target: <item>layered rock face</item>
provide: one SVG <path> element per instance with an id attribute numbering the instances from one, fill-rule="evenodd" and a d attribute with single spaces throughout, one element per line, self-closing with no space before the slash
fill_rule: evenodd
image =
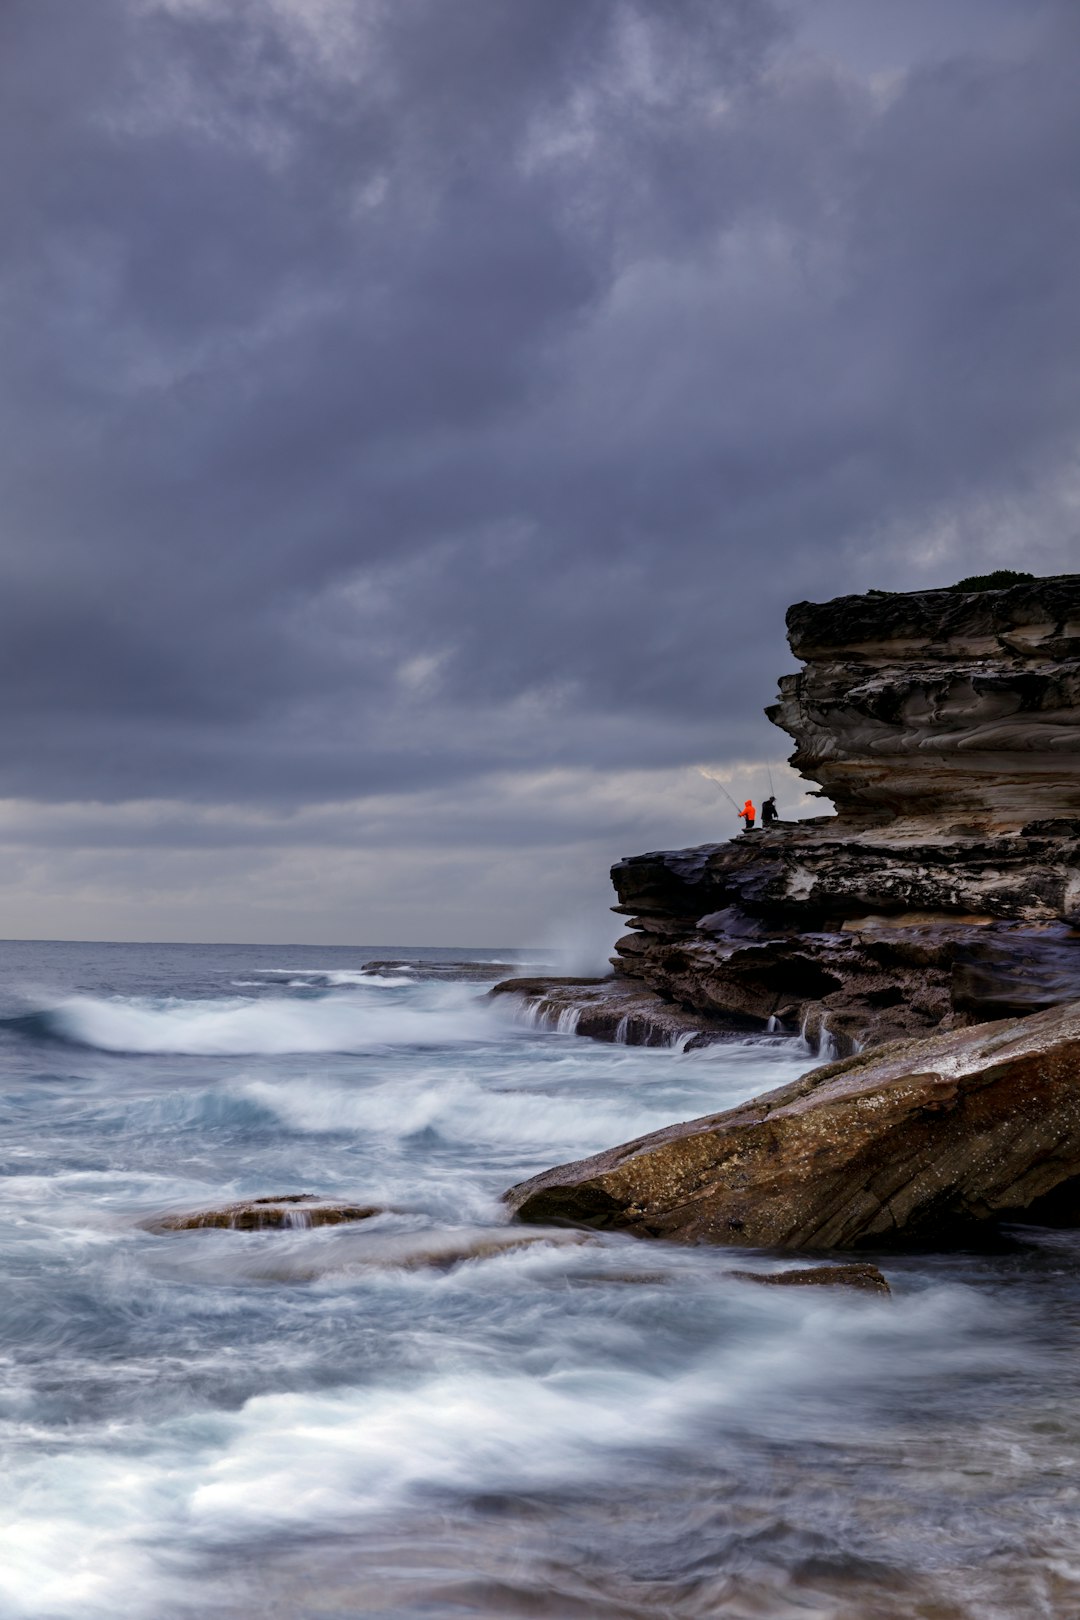
<path id="1" fill-rule="evenodd" d="M 937 1242 L 990 1217 L 1020 1214 L 1058 1190 L 1075 1191 L 1080 1173 L 1080 1004 L 1044 1013 L 909 1042 L 817 1069 L 790 1085 L 723 1113 L 672 1126 L 583 1161 L 552 1169 L 511 1190 L 506 1199 L 521 1220 L 543 1222 L 558 1220 L 683 1241 L 803 1249 L 844 1249 L 918 1239 Z"/>
<path id="2" fill-rule="evenodd" d="M 927 831 L 963 836 L 1014 833 L 1033 820 L 1068 818 L 1080 815 L 1076 782 L 1080 766 L 1080 576 L 1065 576 L 972 593 L 941 591 L 844 597 L 822 605 L 798 604 L 787 615 L 790 645 L 806 670 L 780 681 L 780 702 L 767 712 L 797 743 L 792 763 L 831 798 L 844 821 L 891 827 L 892 836 L 924 837 Z"/>
<path id="3" fill-rule="evenodd" d="M 615 969 L 663 998 L 715 1020 L 799 1029 L 838 1051 L 1013 1013 L 1030 1013 L 1080 996 L 1080 575 L 983 592 L 861 596 L 793 607 L 787 616 L 791 645 L 807 667 L 781 681 L 781 701 L 767 712 L 797 743 L 792 763 L 837 805 L 837 815 L 755 831 L 725 843 L 629 858 L 611 872 L 622 911 L 633 928 L 616 946 Z"/>

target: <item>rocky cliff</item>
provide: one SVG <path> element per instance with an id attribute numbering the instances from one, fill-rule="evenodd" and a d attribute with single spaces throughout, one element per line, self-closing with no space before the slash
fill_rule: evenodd
<path id="1" fill-rule="evenodd" d="M 1016 833 L 1035 819 L 1052 821 L 1080 814 L 1077 776 L 1080 769 L 1080 576 L 1065 576 L 979 592 L 936 591 L 844 597 L 822 605 L 799 603 L 786 616 L 791 648 L 806 668 L 780 680 L 780 699 L 768 716 L 797 742 L 792 764 L 833 800 L 843 825 L 888 826 L 891 838 L 942 835 L 959 838 Z"/>
<path id="2" fill-rule="evenodd" d="M 724 843 L 621 860 L 611 874 L 631 931 L 617 944 L 615 979 L 586 986 L 547 984 L 543 1005 L 566 1021 L 579 1010 L 590 1033 L 624 1038 L 691 1023 L 700 1042 L 741 1026 L 800 1031 L 823 1052 L 850 1055 L 726 1113 L 675 1125 L 587 1160 L 549 1170 L 506 1195 L 518 1218 L 620 1228 L 643 1236 L 799 1249 L 841 1249 L 893 1241 L 941 1241 L 975 1223 L 1039 1210 L 1049 1198 L 1057 1215 L 1075 1224 L 1080 1210 L 1080 575 L 985 591 L 860 596 L 790 610 L 790 644 L 805 668 L 785 678 L 770 717 L 796 741 L 793 763 L 838 813 L 751 832 Z M 619 1006 L 635 1014 L 614 1024 Z"/>
<path id="3" fill-rule="evenodd" d="M 789 641 L 806 668 L 785 678 L 769 717 L 796 741 L 792 764 L 836 805 L 837 815 L 745 834 L 724 844 L 629 858 L 612 869 L 621 912 L 630 915 L 632 931 L 617 945 L 617 969 L 661 995 L 709 1015 L 806 1028 L 844 1051 L 901 1035 L 1042 1009 L 1080 994 L 1080 578 L 1070 575 L 991 591 L 855 596 L 789 610 Z"/>
<path id="4" fill-rule="evenodd" d="M 646 1028 L 644 995 L 695 1017 L 706 1036 L 741 1026 L 802 1030 L 825 1051 L 848 1052 L 885 1040 L 1033 1012 L 1080 997 L 1080 576 L 1063 576 L 995 590 L 872 594 L 792 607 L 787 617 L 790 644 L 805 668 L 784 678 L 770 716 L 797 744 L 792 763 L 838 813 L 741 835 L 724 843 L 631 857 L 612 868 L 619 910 L 631 920 L 613 959 L 622 1004 L 630 981 L 637 993 L 635 1025 L 621 1024 L 614 1008 L 606 1031 L 595 987 L 588 995 L 593 1034 Z M 582 1001 L 571 985 L 547 996 L 553 1015 Z"/>

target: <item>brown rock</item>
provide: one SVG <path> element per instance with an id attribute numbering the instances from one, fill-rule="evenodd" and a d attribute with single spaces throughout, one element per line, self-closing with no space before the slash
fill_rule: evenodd
<path id="1" fill-rule="evenodd" d="M 293 1194 L 259 1198 L 210 1209 L 166 1214 L 141 1222 L 149 1231 L 162 1232 L 217 1228 L 247 1231 L 264 1230 L 304 1229 L 364 1220 L 382 1212 L 378 1206 L 366 1206 L 322 1200 L 311 1194 Z"/>
<path id="2" fill-rule="evenodd" d="M 769 713 L 797 742 L 795 767 L 820 783 L 842 816 L 861 816 L 874 823 L 921 822 L 939 832 L 943 825 L 989 833 L 1015 831 L 1034 818 L 1066 818 L 1078 815 L 1077 776 L 1080 771 L 1080 575 L 1019 582 L 1003 589 L 966 592 L 940 590 L 841 597 L 825 604 L 800 603 L 786 617 L 792 649 L 807 668 L 782 680 L 780 701 Z"/>
<path id="3" fill-rule="evenodd" d="M 891 1294 L 891 1290 L 885 1277 L 877 1267 L 869 1264 L 858 1263 L 793 1269 L 777 1273 L 759 1273 L 736 1271 L 728 1274 L 736 1278 L 766 1285 L 801 1286 L 844 1286 L 877 1293 Z"/>
<path id="4" fill-rule="evenodd" d="M 507 1201 L 522 1220 L 621 1229 L 645 1236 L 761 1247 L 846 1250 L 862 1244 L 947 1238 L 965 1225 L 1020 1212 L 1080 1174 L 1080 1002 L 1034 1015 L 891 1046 L 818 1069 L 793 1083 L 727 1112 L 672 1126 L 577 1163 L 554 1168 L 509 1191 Z"/>

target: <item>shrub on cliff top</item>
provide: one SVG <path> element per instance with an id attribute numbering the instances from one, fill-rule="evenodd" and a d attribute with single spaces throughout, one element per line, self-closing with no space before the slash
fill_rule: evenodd
<path id="1" fill-rule="evenodd" d="M 1000 569 L 986 574 L 970 576 L 944 589 L 954 592 L 972 592 L 1003 589 L 1015 584 L 1034 580 L 1036 576 L 1028 572 Z"/>

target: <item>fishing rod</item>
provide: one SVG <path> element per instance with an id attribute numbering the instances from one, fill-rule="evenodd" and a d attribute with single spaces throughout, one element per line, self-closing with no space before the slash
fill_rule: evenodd
<path id="1" fill-rule="evenodd" d="M 728 800 L 734 810 L 738 815 L 742 813 L 740 808 L 725 786 L 718 778 L 699 767 L 700 773 L 715 784 Z"/>

